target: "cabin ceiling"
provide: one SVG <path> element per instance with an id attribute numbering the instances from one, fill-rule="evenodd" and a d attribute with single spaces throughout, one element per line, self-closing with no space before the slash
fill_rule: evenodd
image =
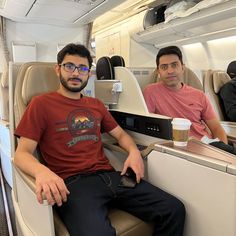
<path id="1" fill-rule="evenodd" d="M 35 23 L 48 24 L 62 26 L 76 26 L 86 24 L 93 21 L 94 19 L 103 14 L 110 11 L 117 14 L 129 14 L 133 11 L 137 11 L 137 9 L 141 8 L 147 4 L 158 0 L 149 0 L 0 0 L 0 15 L 17 22 L 24 22 Z"/>
<path id="2" fill-rule="evenodd" d="M 127 1 L 123 1 L 123 3 L 107 12 L 107 13 L 100 16 L 95 19 L 93 26 L 93 33 L 94 33 L 107 27 L 112 26 L 117 23 L 122 21 L 132 16 L 148 9 L 153 8 L 159 5 L 166 4 L 167 4 L 171 1 L 169 0 L 125 0 Z"/>
<path id="3" fill-rule="evenodd" d="M 88 23 L 92 21 L 97 17 L 108 11 L 118 5 L 125 1 L 121 0 L 0 0 L 0 15 L 17 22 L 23 22 L 36 23 L 56 25 L 63 26 L 75 26 L 82 25 Z"/>

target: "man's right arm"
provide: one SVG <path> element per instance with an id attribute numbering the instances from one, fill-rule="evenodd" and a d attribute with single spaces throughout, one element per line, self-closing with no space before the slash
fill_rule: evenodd
<path id="1" fill-rule="evenodd" d="M 48 168 L 39 162 L 33 155 L 34 151 L 35 151 L 37 146 L 37 142 L 31 139 L 21 137 L 19 141 L 17 149 L 15 153 L 14 164 L 24 172 L 28 174 L 36 179 L 36 193 L 39 203 L 43 203 L 42 192 L 44 192 L 47 200 L 50 205 L 56 204 L 60 206 L 64 202 L 67 200 L 67 195 L 69 192 L 62 178 L 57 175 Z"/>

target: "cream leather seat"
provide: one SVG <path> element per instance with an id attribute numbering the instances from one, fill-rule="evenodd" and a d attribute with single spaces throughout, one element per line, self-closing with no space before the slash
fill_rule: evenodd
<path id="1" fill-rule="evenodd" d="M 185 66 L 184 72 L 182 80 L 183 83 L 193 87 L 195 88 L 203 91 L 203 86 L 200 81 L 196 74 L 190 69 L 189 68 Z M 156 81 L 160 81 L 160 78 L 158 77 L 157 76 Z M 153 72 L 156 73 L 156 70 Z"/>
<path id="2" fill-rule="evenodd" d="M 13 199 L 14 209 L 15 209 L 18 235 L 33 235 L 44 236 L 42 235 L 52 236 L 56 235 L 65 236 L 70 235 L 58 216 L 53 210 L 51 206 L 47 204 L 46 199 L 43 205 L 37 203 L 35 193 L 35 188 L 34 179 L 20 171 L 18 168 L 13 165 L 14 173 Z M 53 67 L 55 63 L 33 62 L 35 63 L 27 63 L 22 66 L 19 72 L 16 83 L 15 92 L 15 102 L 14 106 L 15 118 L 15 127 L 16 127 L 32 97 L 44 92 L 55 91 L 59 85 L 59 80 L 57 77 Z M 124 236 L 144 236 L 152 235 L 153 230 L 153 226 L 133 216 L 126 212 L 116 209 L 111 209 L 109 213 L 109 217 L 113 226 L 116 230 L 117 235 Z"/>
<path id="3" fill-rule="evenodd" d="M 205 75 L 204 80 L 204 87 L 205 93 L 208 97 L 211 102 L 212 106 L 214 107 L 215 111 L 218 115 L 218 116 L 221 121 L 225 121 L 226 119 L 225 111 L 220 97 L 218 94 L 220 90 L 221 87 L 226 83 L 232 79 L 230 77 L 226 72 L 218 70 L 214 71 L 212 70 L 208 70 Z"/>
<path id="4" fill-rule="evenodd" d="M 200 81 L 196 74 L 190 69 L 189 68 L 185 66 L 185 68 L 183 78 L 183 82 L 186 84 L 195 88 L 203 91 L 203 86 Z"/>
<path id="5" fill-rule="evenodd" d="M 205 94 L 207 95 L 214 109 L 217 114 L 221 124 L 227 134 L 228 140 L 235 144 L 236 144 L 236 123 L 234 122 L 227 121 L 226 118 L 224 107 L 222 103 L 222 101 L 219 95 L 218 94 L 220 90 L 221 87 L 231 79 L 229 75 L 226 72 L 218 70 L 208 70 L 207 72 L 206 70 L 203 80 Z"/>

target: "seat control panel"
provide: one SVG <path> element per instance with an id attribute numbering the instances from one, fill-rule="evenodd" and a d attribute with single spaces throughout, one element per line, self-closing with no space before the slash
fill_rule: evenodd
<path id="1" fill-rule="evenodd" d="M 111 110 L 110 111 L 110 112 L 119 125 L 124 129 L 126 129 L 137 132 L 147 135 L 155 137 L 169 140 L 172 139 L 172 127 L 171 123 L 172 119 L 165 118 L 153 117 L 122 112 Z"/>

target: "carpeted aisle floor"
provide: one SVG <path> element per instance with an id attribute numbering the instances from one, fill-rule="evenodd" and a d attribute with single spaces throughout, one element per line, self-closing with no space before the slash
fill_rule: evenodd
<path id="1" fill-rule="evenodd" d="M 9 236 L 7 222 L 5 210 L 4 203 L 3 194 L 2 187 L 0 184 L 0 235 L 3 236 Z"/>
<path id="2" fill-rule="evenodd" d="M 15 223 L 15 219 L 14 210 L 12 202 L 11 193 L 11 188 L 7 183 L 2 175 L 1 173 L 0 178 L 2 177 L 3 178 L 1 182 L 2 183 L 4 184 L 4 186 L 6 197 L 5 195 L 8 204 L 8 208 L 11 225 L 11 228 L 9 232 L 7 218 L 4 204 L 3 189 L 2 185 L 1 183 L 0 186 L 0 236 L 17 236 L 17 233 Z M 0 170 L 1 172 L 1 168 Z"/>

